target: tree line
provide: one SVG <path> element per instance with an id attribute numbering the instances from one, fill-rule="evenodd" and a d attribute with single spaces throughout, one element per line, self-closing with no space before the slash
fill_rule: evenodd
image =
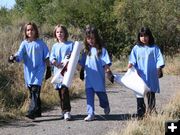
<path id="1" fill-rule="evenodd" d="M 137 1 L 131 0 L 16 0 L 16 4 L 13 9 L 9 10 L 5 8 L 1 8 L 0 11 L 1 18 L 0 19 L 0 26 L 3 27 L 12 24 L 16 20 L 22 18 L 26 18 L 23 20 L 30 20 L 35 22 L 40 26 L 48 27 L 52 27 L 57 24 L 61 23 L 67 26 L 82 30 L 82 32 L 86 24 L 93 24 L 99 29 L 100 33 L 103 38 L 107 48 L 109 52 L 113 54 L 116 58 L 120 58 L 122 56 L 127 56 L 133 46 L 136 39 L 136 34 L 140 27 L 145 26 L 149 27 L 152 31 L 155 38 L 156 42 L 160 47 L 165 55 L 170 55 L 172 56 L 180 51 L 180 7 L 180 0 L 135 0 Z M 52 29 L 45 31 L 51 33 Z"/>

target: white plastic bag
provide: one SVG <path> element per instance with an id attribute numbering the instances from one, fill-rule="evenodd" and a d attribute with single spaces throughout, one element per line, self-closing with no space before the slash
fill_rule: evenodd
<path id="1" fill-rule="evenodd" d="M 118 74 L 114 73 L 116 74 L 113 74 L 114 77 L 114 81 L 119 84 L 122 85 L 124 84 L 121 82 L 122 75 Z"/>
<path id="2" fill-rule="evenodd" d="M 125 74 L 121 79 L 121 81 L 125 86 L 133 91 L 137 94 L 140 95 L 145 96 L 145 94 L 149 91 L 151 90 L 149 88 L 143 80 L 138 74 L 135 68 L 133 67 L 129 69 L 128 70 Z"/>
<path id="3" fill-rule="evenodd" d="M 65 72 L 66 73 L 69 60 L 70 59 L 66 58 L 61 62 L 62 64 L 62 68 L 57 69 L 57 70 L 53 77 L 51 81 L 51 83 L 55 84 L 60 83 L 62 83 L 64 76 Z"/>
<path id="4" fill-rule="evenodd" d="M 72 81 L 76 68 L 79 58 L 80 53 L 82 49 L 82 43 L 77 41 L 75 41 L 75 42 L 72 53 L 71 54 L 70 58 L 65 58 L 65 59 L 63 62 L 62 60 L 63 68 L 57 70 L 57 71 L 51 81 L 51 83 L 55 84 L 57 83 L 61 83 L 67 87 L 69 88 L 72 82 Z M 67 72 L 63 72 L 62 74 L 62 72 L 65 67 L 66 71 Z"/>
<path id="5" fill-rule="evenodd" d="M 64 78 L 62 82 L 62 84 L 69 88 L 72 82 L 73 77 L 76 69 L 77 64 L 79 59 L 80 53 L 82 49 L 82 47 L 83 47 L 81 42 L 77 41 L 75 41 L 72 53 L 71 52 L 71 57 L 70 57 L 67 69 L 67 71 L 64 76 Z"/>
<path id="6" fill-rule="evenodd" d="M 61 74 L 62 69 L 58 69 L 56 72 L 56 73 L 53 77 L 51 81 L 51 83 L 55 84 L 60 83 L 62 83 L 63 79 L 63 76 Z"/>

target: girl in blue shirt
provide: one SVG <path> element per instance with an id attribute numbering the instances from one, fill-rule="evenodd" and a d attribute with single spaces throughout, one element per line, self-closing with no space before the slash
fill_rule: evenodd
<path id="1" fill-rule="evenodd" d="M 44 75 L 46 64 L 49 66 L 49 50 L 47 46 L 39 37 L 38 29 L 35 23 L 30 22 L 24 25 L 24 40 L 22 41 L 20 46 L 16 54 L 11 56 L 10 55 L 9 62 L 15 62 L 13 61 L 19 62 L 23 61 L 24 63 L 24 76 L 26 85 L 28 88 L 30 93 L 30 97 L 31 101 L 30 106 L 28 112 L 26 116 L 29 118 L 33 119 L 36 117 L 42 116 L 41 115 L 41 104 L 40 95 L 41 87 Z"/>
<path id="2" fill-rule="evenodd" d="M 83 51 L 82 56 L 79 63 L 84 70 L 85 86 L 87 101 L 87 110 L 88 116 L 83 120 L 88 121 L 94 120 L 94 110 L 95 112 L 94 103 L 94 99 L 95 93 L 96 93 L 99 99 L 101 108 L 104 108 L 104 112 L 105 114 L 109 114 L 110 112 L 110 110 L 108 98 L 106 93 L 105 84 L 105 72 L 107 72 L 112 75 L 111 71 L 110 70 L 111 61 L 108 54 L 107 50 L 104 48 L 101 40 L 97 30 L 95 27 L 88 25 L 86 28 L 86 33 L 84 43 L 85 47 Z"/>
<path id="3" fill-rule="evenodd" d="M 137 42 L 135 46 L 133 48 L 130 54 L 128 67 L 130 68 L 133 66 L 135 67 L 137 71 L 140 76 L 144 81 L 150 89 L 150 92 L 147 93 L 148 106 L 147 113 L 150 114 L 154 111 L 156 111 L 155 108 L 155 101 L 156 103 L 155 97 L 155 93 L 159 93 L 160 92 L 159 83 L 159 78 L 162 77 L 162 68 L 165 66 L 162 54 L 159 48 L 154 42 L 154 38 L 149 28 L 143 27 L 142 27 L 139 32 L 137 38 Z M 137 114 L 139 118 L 142 118 L 144 116 L 146 109 L 146 108 L 143 97 L 137 95 Z"/>
<path id="4" fill-rule="evenodd" d="M 67 30 L 65 26 L 61 25 L 57 25 L 54 30 L 54 37 L 56 38 L 57 42 L 52 47 L 50 58 L 50 61 L 51 63 L 54 67 L 54 74 L 57 74 L 58 69 L 63 67 L 62 61 L 67 57 L 69 57 L 73 49 L 73 45 L 74 43 L 70 41 L 67 41 L 69 35 Z M 69 120 L 71 119 L 71 115 L 70 114 L 71 108 L 70 101 L 69 92 L 68 88 L 60 83 L 58 83 L 54 86 L 56 90 L 58 90 L 59 95 L 60 99 L 60 103 L 62 111 L 63 116 L 65 120 Z"/>

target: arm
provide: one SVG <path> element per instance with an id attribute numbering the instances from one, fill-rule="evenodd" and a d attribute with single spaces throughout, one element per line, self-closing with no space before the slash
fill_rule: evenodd
<path id="1" fill-rule="evenodd" d="M 101 57 L 105 72 L 106 75 L 108 79 L 111 83 L 114 83 L 114 77 L 113 73 L 112 73 L 110 68 L 111 64 L 112 64 L 108 53 L 106 49 L 104 47 L 102 51 L 102 56 Z"/>
<path id="2" fill-rule="evenodd" d="M 63 67 L 62 63 L 58 63 L 57 61 L 57 57 L 55 51 L 56 53 L 55 49 L 56 51 L 56 47 L 53 45 L 50 56 L 50 64 L 51 64 L 56 67 L 58 68 L 62 68 Z"/>
<path id="3" fill-rule="evenodd" d="M 16 59 L 16 56 L 12 55 L 10 57 L 9 55 L 8 62 L 10 63 L 14 63 Z"/>
<path id="4" fill-rule="evenodd" d="M 162 78 L 163 77 L 163 73 L 162 68 L 164 68 L 165 64 L 164 61 L 163 56 L 159 48 L 160 47 L 156 47 L 156 51 L 157 61 L 157 73 L 159 78 Z"/>
<path id="5" fill-rule="evenodd" d="M 128 64 L 128 68 L 130 68 L 134 66 L 132 65 L 134 64 L 130 63 Z"/>
<path id="6" fill-rule="evenodd" d="M 9 56 L 8 61 L 10 63 L 14 63 L 15 61 L 18 62 L 22 61 L 24 52 L 24 41 L 23 41 L 20 46 L 17 52 L 15 53 L 17 54 L 11 54 L 13 55 Z"/>
<path id="7" fill-rule="evenodd" d="M 45 78 L 46 80 L 50 78 L 51 76 L 51 68 L 49 58 L 48 58 L 45 60 L 46 64 L 46 73 Z"/>
<path id="8" fill-rule="evenodd" d="M 107 77 L 111 83 L 114 83 L 114 77 L 113 73 L 112 73 L 109 65 L 105 65 L 105 69 L 104 67 L 105 71 L 105 72 L 107 76 Z"/>
<path id="9" fill-rule="evenodd" d="M 129 56 L 129 61 L 128 68 L 132 68 L 136 63 L 136 47 L 137 49 L 136 45 L 135 48 L 134 46 Z"/>
<path id="10" fill-rule="evenodd" d="M 83 52 L 81 52 L 80 58 L 78 62 L 77 68 L 78 72 L 79 70 L 80 72 L 79 76 L 82 81 L 84 80 L 84 70 L 86 59 L 86 54 Z"/>
<path id="11" fill-rule="evenodd" d="M 80 71 L 80 78 L 83 82 L 84 78 L 84 69 L 79 63 L 77 66 L 77 70 Z"/>

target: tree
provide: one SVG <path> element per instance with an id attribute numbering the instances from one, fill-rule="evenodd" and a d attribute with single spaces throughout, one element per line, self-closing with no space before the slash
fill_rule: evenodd
<path id="1" fill-rule="evenodd" d="M 179 35 L 179 28 L 178 17 L 180 12 L 177 10 L 179 10 L 178 5 L 179 1 L 177 0 L 171 1 L 167 0 L 163 0 L 159 1 L 154 0 L 148 1 L 150 0 L 138 0 L 134 1 L 130 0 L 116 0 L 115 4 L 114 5 L 114 14 L 118 21 L 117 22 L 117 29 L 124 32 L 125 42 L 129 46 L 133 47 L 133 42 L 136 38 L 136 34 L 138 29 L 143 26 L 149 26 L 152 31 L 156 39 L 156 43 L 160 46 L 164 53 L 168 55 L 174 54 L 179 48 Z M 129 40 L 130 42 L 126 41 Z"/>
<path id="2" fill-rule="evenodd" d="M 0 17 L 1 15 L 0 20 L 0 26 L 3 27 L 11 24 L 11 17 L 10 13 L 7 8 L 3 7 L 1 8 L 0 9 Z"/>

